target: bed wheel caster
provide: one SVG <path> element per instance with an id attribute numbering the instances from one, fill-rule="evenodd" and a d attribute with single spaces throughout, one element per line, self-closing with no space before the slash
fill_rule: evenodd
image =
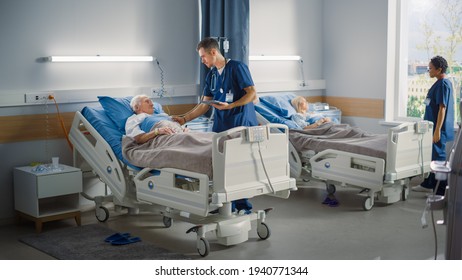
<path id="1" fill-rule="evenodd" d="M 172 224 L 172 219 L 169 217 L 164 216 L 163 219 L 163 223 L 166 228 L 170 228 Z"/>
<path id="2" fill-rule="evenodd" d="M 187 230 L 186 233 L 187 234 L 191 232 L 198 232 L 198 231 L 202 226 L 203 225 L 199 225 L 195 226 Z"/>
<path id="3" fill-rule="evenodd" d="M 334 194 L 336 191 L 336 186 L 333 184 L 326 184 L 326 190 L 328 194 Z"/>
<path id="4" fill-rule="evenodd" d="M 407 187 L 403 187 L 402 194 L 402 198 L 401 196 L 402 201 L 406 201 L 408 198 L 408 189 Z"/>
<path id="5" fill-rule="evenodd" d="M 372 209 L 374 204 L 373 198 L 371 197 L 365 197 L 364 201 L 363 202 L 363 209 L 366 211 L 368 211 Z"/>
<path id="6" fill-rule="evenodd" d="M 106 207 L 102 206 L 97 206 L 95 209 L 95 215 L 98 221 L 100 222 L 104 222 L 108 220 L 109 216 L 109 211 Z"/>
<path id="7" fill-rule="evenodd" d="M 197 241 L 197 250 L 198 252 L 201 257 L 205 257 L 209 254 L 210 250 L 210 246 L 208 240 L 202 237 L 200 237 Z"/>
<path id="8" fill-rule="evenodd" d="M 271 235 L 271 231 L 270 230 L 266 223 L 262 222 L 263 223 L 258 224 L 257 229 L 257 235 L 258 235 L 260 239 L 264 240 L 268 239 Z"/>

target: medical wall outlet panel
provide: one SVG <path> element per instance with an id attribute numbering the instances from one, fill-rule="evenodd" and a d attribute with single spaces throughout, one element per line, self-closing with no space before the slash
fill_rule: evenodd
<path id="1" fill-rule="evenodd" d="M 40 104 L 45 103 L 50 100 L 53 95 L 53 93 L 51 92 L 44 92 L 42 93 L 26 93 L 25 96 L 25 103 L 38 103 Z"/>

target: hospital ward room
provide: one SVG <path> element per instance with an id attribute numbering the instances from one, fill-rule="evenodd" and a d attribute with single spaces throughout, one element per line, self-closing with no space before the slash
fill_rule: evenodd
<path id="1" fill-rule="evenodd" d="M 230 269 L 245 265 L 240 275 L 263 277 L 278 267 L 284 275 L 318 278 L 323 270 L 347 260 L 355 261 L 349 271 L 359 273 L 368 259 L 373 268 L 363 275 L 384 271 L 391 277 L 392 269 L 383 267 L 382 260 L 399 261 L 415 276 L 451 263 L 446 272 L 455 271 L 454 260 L 462 260 L 462 137 L 460 131 L 462 103 L 462 17 L 462 3 L 457 0 L 177 0 L 81 0 L 1 0 L 0 5 L 0 131 L 0 267 L 19 267 L 24 260 L 153 260 L 150 273 L 159 275 L 156 267 L 171 265 L 199 266 L 213 264 Z M 317 260 L 326 262 L 321 271 L 310 265 Z M 107 277 L 118 272 L 102 264 Z M 331 276 L 342 276 L 345 266 Z M 24 276 L 33 276 L 33 270 L 24 271 Z"/>

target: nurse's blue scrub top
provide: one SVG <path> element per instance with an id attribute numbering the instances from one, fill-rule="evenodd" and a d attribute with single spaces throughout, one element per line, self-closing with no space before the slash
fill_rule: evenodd
<path id="1" fill-rule="evenodd" d="M 424 120 L 432 121 L 434 124 L 434 129 L 435 129 L 438 117 L 439 108 L 440 104 L 444 104 L 446 108 L 446 115 L 441 130 L 441 140 L 445 142 L 454 140 L 454 100 L 452 90 L 452 85 L 449 79 L 440 79 L 435 82 L 430 89 L 427 95 L 427 99 L 431 99 L 429 103 L 426 107 L 424 116 Z"/>
<path id="2" fill-rule="evenodd" d="M 243 89 L 254 85 L 253 81 L 247 66 L 243 63 L 238 61 L 229 60 L 220 76 L 216 67 L 212 68 L 207 75 L 205 80 L 204 95 L 211 97 L 215 100 L 223 102 L 226 102 L 226 94 L 231 91 L 232 95 L 232 102 L 230 99 L 227 103 L 235 102 L 245 95 L 246 93 Z M 239 126 L 254 126 L 258 125 L 253 101 L 245 105 L 228 110 L 219 110 L 215 109 L 214 121 L 212 130 L 215 132 L 220 132 Z"/>

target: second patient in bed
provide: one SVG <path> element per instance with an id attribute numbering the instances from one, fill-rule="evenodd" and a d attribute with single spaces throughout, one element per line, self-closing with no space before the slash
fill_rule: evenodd
<path id="1" fill-rule="evenodd" d="M 168 115 L 164 114 L 158 114 L 154 115 L 154 110 L 153 103 L 149 97 L 145 95 L 137 95 L 132 98 L 130 105 L 135 113 L 127 119 L 125 127 L 126 132 L 126 136 L 132 137 L 139 144 L 144 143 L 160 135 L 170 135 L 172 134 L 186 132 L 177 122 L 172 121 Z M 144 123 L 148 122 L 156 124 L 152 127 L 151 125 L 144 129 Z"/>
<path id="2" fill-rule="evenodd" d="M 331 122 L 331 119 L 320 114 L 314 113 L 310 113 L 308 110 L 308 103 L 303 96 L 297 96 L 291 100 L 291 104 L 295 109 L 297 113 L 292 115 L 291 119 L 299 126 L 304 129 L 316 128 L 322 125 L 322 124 Z"/>

